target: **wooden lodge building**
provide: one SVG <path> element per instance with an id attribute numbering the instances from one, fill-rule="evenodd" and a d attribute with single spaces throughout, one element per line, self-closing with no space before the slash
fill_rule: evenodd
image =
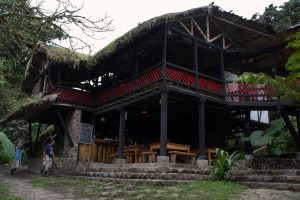
<path id="1" fill-rule="evenodd" d="M 226 139 L 236 132 L 244 132 L 247 137 L 253 129 L 268 127 L 268 111 L 280 112 L 288 127 L 290 123 L 288 115 L 294 114 L 291 101 L 282 99 L 275 89 L 267 85 L 250 85 L 234 81 L 244 72 L 262 72 L 272 76 L 288 74 L 283 68 L 291 52 L 286 47 L 285 38 L 300 28 L 297 26 L 277 34 L 270 26 L 245 19 L 230 12 L 227 12 L 216 6 L 211 5 L 176 13 L 163 15 L 144 22 L 114 41 L 90 58 L 39 43 L 28 63 L 22 89 L 36 97 L 34 101 L 26 103 L 19 109 L 7 116 L 3 121 L 26 120 L 30 123 L 51 124 L 55 126 L 57 144 L 60 148 L 58 157 L 112 164 L 117 157 L 119 162 L 124 161 L 131 163 L 165 161 L 171 158 L 171 162 L 194 162 L 195 158 L 204 159 L 211 154 L 212 148 L 226 148 Z M 246 144 L 246 152 L 251 154 L 251 145 Z M 299 137 L 294 137 L 296 144 L 300 147 Z M 260 116 L 264 115 L 264 121 Z"/>

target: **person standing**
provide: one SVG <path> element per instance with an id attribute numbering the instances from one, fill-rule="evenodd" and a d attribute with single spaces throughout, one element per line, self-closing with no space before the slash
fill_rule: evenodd
<path id="1" fill-rule="evenodd" d="M 44 154 L 45 164 L 43 172 L 44 177 L 45 176 L 49 176 L 49 169 L 51 168 L 55 157 L 54 156 L 54 148 L 55 140 L 53 139 L 51 139 L 49 144 L 47 144 L 45 150 Z"/>
<path id="2" fill-rule="evenodd" d="M 19 142 L 16 147 L 15 150 L 15 157 L 14 162 L 11 168 L 11 175 L 14 175 L 15 172 L 19 167 L 21 163 L 22 157 L 21 143 Z"/>

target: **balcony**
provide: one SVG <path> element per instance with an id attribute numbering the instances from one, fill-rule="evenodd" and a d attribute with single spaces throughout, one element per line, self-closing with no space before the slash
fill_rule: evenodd
<path id="1" fill-rule="evenodd" d="M 193 71 L 169 64 L 166 66 L 165 77 L 164 74 L 163 65 L 159 64 L 138 75 L 123 82 L 113 87 L 103 89 L 95 93 L 88 92 L 67 88 L 54 89 L 51 93 L 59 93 L 58 99 L 63 102 L 67 102 L 86 106 L 95 107 L 132 95 L 145 92 L 161 86 L 166 82 L 166 86 L 172 89 L 184 90 L 194 94 L 202 94 L 228 102 L 236 103 L 249 102 L 271 102 L 279 100 L 278 94 L 273 87 L 266 85 L 251 85 L 242 83 L 230 82 L 223 83 L 221 80 L 199 73 L 197 74 Z"/>

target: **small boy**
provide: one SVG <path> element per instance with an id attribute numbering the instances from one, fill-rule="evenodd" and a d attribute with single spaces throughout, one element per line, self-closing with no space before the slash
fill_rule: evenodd
<path id="1" fill-rule="evenodd" d="M 47 144 L 44 152 L 44 157 L 43 168 L 41 170 L 42 175 L 45 176 L 49 176 L 49 168 L 53 167 L 52 166 L 52 165 L 54 158 L 54 151 L 53 147 L 54 149 L 55 140 L 53 139 L 51 139 L 49 144 Z"/>
<path id="2" fill-rule="evenodd" d="M 21 143 L 19 142 L 16 147 L 15 150 L 15 159 L 11 169 L 11 175 L 14 175 L 15 172 L 19 167 L 21 163 L 22 158 Z"/>

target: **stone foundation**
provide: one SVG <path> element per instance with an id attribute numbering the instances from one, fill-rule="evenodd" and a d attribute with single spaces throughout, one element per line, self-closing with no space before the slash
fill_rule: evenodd
<path id="1" fill-rule="evenodd" d="M 238 161 L 238 164 L 245 167 L 258 170 L 264 170 L 283 169 L 300 169 L 300 159 L 292 159 L 274 158 L 254 158 L 256 159 L 248 160 L 244 160 Z"/>

